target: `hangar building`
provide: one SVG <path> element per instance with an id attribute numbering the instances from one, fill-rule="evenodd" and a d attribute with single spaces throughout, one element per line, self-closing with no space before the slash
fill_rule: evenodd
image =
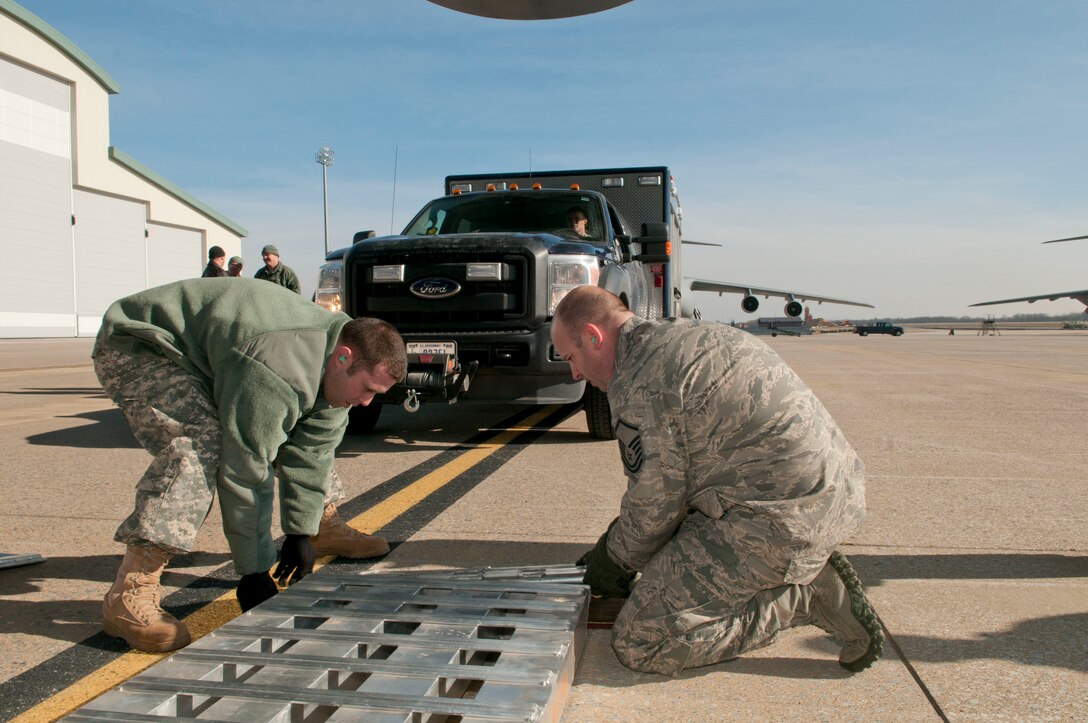
<path id="1" fill-rule="evenodd" d="M 0 287 L 0 338 L 93 336 L 108 305 L 122 296 L 172 281 L 200 276 L 210 246 L 219 245 L 230 255 L 240 254 L 244 229 L 114 147 L 109 140 L 109 96 L 120 91 L 116 82 L 80 49 L 44 21 L 11 0 L 0 0 Z"/>

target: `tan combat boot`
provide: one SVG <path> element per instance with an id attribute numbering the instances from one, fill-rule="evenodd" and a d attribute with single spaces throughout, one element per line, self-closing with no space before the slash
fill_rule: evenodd
<path id="1" fill-rule="evenodd" d="M 874 610 L 865 595 L 860 581 L 855 571 L 845 556 L 836 551 L 831 554 L 827 563 L 810 585 L 811 597 L 808 621 L 833 635 L 843 646 L 839 658 L 840 666 L 851 672 L 861 672 L 882 656 L 884 638 L 879 621 Z"/>
<path id="2" fill-rule="evenodd" d="M 357 559 L 376 557 L 386 554 L 389 550 L 388 544 L 384 538 L 360 532 L 346 524 L 340 517 L 334 504 L 329 504 L 324 510 L 317 535 L 311 537 L 311 543 L 319 555 L 334 555 Z"/>
<path id="3" fill-rule="evenodd" d="M 159 579 L 171 555 L 155 546 L 129 545 L 113 585 L 103 600 L 104 631 L 110 636 L 122 638 L 134 649 L 150 652 L 164 652 L 184 647 L 192 641 L 187 626 L 160 608 Z"/>

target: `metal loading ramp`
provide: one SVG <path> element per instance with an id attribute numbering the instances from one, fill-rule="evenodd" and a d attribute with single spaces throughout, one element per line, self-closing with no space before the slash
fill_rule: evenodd
<path id="1" fill-rule="evenodd" d="M 67 716 L 70 721 L 135 721 L 164 720 L 316 722 L 360 721 L 430 723 L 461 721 L 559 721 L 585 643 L 589 593 L 573 567 L 555 568 L 482 568 L 467 571 L 372 573 L 345 575 L 314 574 Z"/>

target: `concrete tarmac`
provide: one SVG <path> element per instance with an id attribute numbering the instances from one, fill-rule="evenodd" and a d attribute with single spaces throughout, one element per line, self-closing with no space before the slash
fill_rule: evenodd
<path id="1" fill-rule="evenodd" d="M 623 669 L 610 650 L 608 631 L 593 630 L 563 720 L 1078 720 L 1088 700 L 1088 508 L 1084 503 L 1088 458 L 1084 428 L 1088 407 L 1088 333 L 1080 331 L 1016 331 L 993 337 L 912 330 L 901 338 L 828 335 L 766 339 L 816 391 L 867 464 L 869 519 L 844 550 L 853 561 L 889 634 L 885 658 L 855 677 L 837 667 L 835 644 L 815 627 L 786 631 L 774 645 L 731 662 L 685 672 L 674 680 Z M 57 663 L 68 650 L 80 655 L 103 654 L 97 642 L 101 600 L 120 559 L 111 532 L 130 509 L 133 484 L 149 461 L 95 381 L 88 359 L 90 340 L 0 341 L 0 552 L 44 554 L 47 563 L 0 572 L 0 688 L 5 694 L 66 679 Z M 373 568 L 498 566 L 567 563 L 591 545 L 616 513 L 625 482 L 615 443 L 590 440 L 581 413 L 551 424 L 530 444 L 515 445 L 466 492 L 416 524 L 399 521 L 382 532 L 403 541 Z M 387 409 L 373 437 L 346 439 L 337 464 L 352 499 L 363 500 L 397 475 L 412 475 L 475 434 L 486 434 L 518 410 L 454 405 L 410 415 Z M 167 593 L 202 585 L 229 590 L 232 580 L 211 575 L 229 560 L 214 510 L 192 554 L 180 560 L 164 578 Z M 20 711 L 9 704 L 0 719 Z M 23 708 L 43 697 L 33 692 Z"/>

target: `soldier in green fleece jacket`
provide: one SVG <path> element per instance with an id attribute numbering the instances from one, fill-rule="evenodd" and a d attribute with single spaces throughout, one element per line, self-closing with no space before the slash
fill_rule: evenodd
<path id="1" fill-rule="evenodd" d="M 102 386 L 121 408 L 139 442 L 156 458 L 137 485 L 136 508 L 117 530 L 115 539 L 128 545 L 122 566 L 103 606 L 106 632 L 141 650 L 162 651 L 183 647 L 191 640 L 186 626 L 159 607 L 159 578 L 171 555 L 189 551 L 218 488 L 225 532 L 240 580 L 237 597 L 244 610 L 254 607 L 278 590 L 268 571 L 278 557 L 271 535 L 273 480 L 278 473 L 281 526 L 286 536 L 275 577 L 286 584 L 312 571 L 315 553 L 310 537 L 317 534 L 333 469 L 334 454 L 346 428 L 349 406 L 368 403 L 406 375 L 404 342 L 392 326 L 379 320 L 331 313 L 278 285 L 243 278 L 227 285 L 216 279 L 193 279 L 147 290 L 114 302 L 104 316 L 92 356 Z"/>

